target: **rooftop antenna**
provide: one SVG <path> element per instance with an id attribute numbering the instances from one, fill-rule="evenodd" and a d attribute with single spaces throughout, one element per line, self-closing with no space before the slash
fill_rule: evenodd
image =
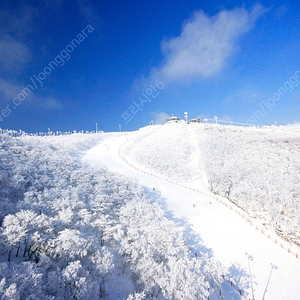
<path id="1" fill-rule="evenodd" d="M 186 122 L 187 122 L 188 118 L 188 112 L 184 112 L 184 114 Z"/>

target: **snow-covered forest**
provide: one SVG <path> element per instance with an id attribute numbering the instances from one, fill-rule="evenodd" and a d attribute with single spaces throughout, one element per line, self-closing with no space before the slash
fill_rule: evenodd
<path id="1" fill-rule="evenodd" d="M 204 253 L 195 250 L 188 240 L 187 233 L 182 226 L 167 218 L 163 209 L 158 203 L 160 193 L 146 190 L 133 179 L 112 172 L 101 166 L 92 168 L 81 161 L 81 154 L 102 138 L 101 134 L 92 135 L 78 134 L 67 136 L 28 136 L 12 137 L 5 134 L 0 134 L 0 244 L 0 299 L 117 299 L 125 296 L 129 299 L 207 299 L 208 293 L 219 293 L 221 275 L 226 273 L 218 262 Z M 188 150 L 183 149 L 180 153 L 187 162 L 189 155 Z"/>
<path id="2" fill-rule="evenodd" d="M 164 205 L 164 200 L 159 190 L 141 185 L 137 180 L 139 176 L 127 177 L 104 167 L 105 160 L 118 158 L 120 162 L 112 161 L 110 167 L 123 161 L 120 156 L 138 169 L 148 171 L 175 183 L 187 185 L 223 196 L 244 210 L 250 217 L 255 218 L 268 229 L 299 245 L 300 201 L 300 150 L 299 126 L 250 128 L 212 124 L 188 124 L 183 123 L 149 126 L 130 133 L 89 134 L 77 133 L 69 135 L 30 136 L 23 133 L 17 137 L 4 130 L 0 135 L 0 299 L 208 299 L 218 299 L 224 291 L 223 275 L 240 280 L 240 287 L 247 289 L 249 285 L 244 269 L 232 273 L 229 266 L 235 266 L 234 260 L 224 268 L 214 257 L 213 251 L 202 244 L 201 231 L 196 232 L 187 220 L 170 217 L 170 212 Z M 174 201 L 186 201 L 193 211 L 188 213 L 198 221 L 201 210 L 208 210 L 213 219 L 218 213 L 217 208 L 204 199 L 196 207 L 184 196 Z M 89 164 L 83 158 L 91 147 L 95 150 L 87 156 L 93 161 L 97 153 L 99 161 Z M 217 218 L 213 223 L 219 226 Z"/>
<path id="3" fill-rule="evenodd" d="M 194 187 L 206 189 L 216 194 L 226 197 L 253 217 L 259 219 L 269 230 L 273 230 L 282 237 L 299 245 L 300 237 L 300 143 L 300 125 L 261 127 L 263 128 L 249 127 L 227 126 L 215 124 L 189 124 L 183 123 L 159 125 L 143 128 L 133 134 L 131 139 L 123 146 L 121 153 L 124 158 L 140 169 L 147 170 L 169 180 Z"/>

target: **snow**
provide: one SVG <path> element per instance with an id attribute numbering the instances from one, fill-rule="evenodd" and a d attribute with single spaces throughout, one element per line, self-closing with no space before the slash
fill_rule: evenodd
<path id="1" fill-rule="evenodd" d="M 137 137 L 138 133 L 131 133 L 109 136 L 101 143 L 87 152 L 83 159 L 91 164 L 102 163 L 110 169 L 138 179 L 142 185 L 151 189 L 159 190 L 164 200 L 163 205 L 170 218 L 184 220 L 189 224 L 194 231 L 200 234 L 202 240 L 199 246 L 206 249 L 229 270 L 228 276 L 236 282 L 238 286 L 246 292 L 251 299 L 252 295 L 249 279 L 249 273 L 247 253 L 254 258 L 250 263 L 255 299 L 276 299 L 281 300 L 300 299 L 299 293 L 300 279 L 300 261 L 292 255 L 257 230 L 232 210 L 210 197 L 168 182 L 159 178 L 146 174 L 130 166 L 119 155 L 120 147 L 129 140 L 130 147 L 141 135 L 150 136 L 156 128 L 147 128 Z M 226 299 L 239 299 L 240 296 L 225 284 L 223 284 L 223 292 L 227 293 Z M 131 161 L 134 165 L 144 172 L 148 169 L 143 166 L 139 166 L 136 161 Z M 140 147 L 140 151 L 145 150 Z M 159 148 L 156 144 L 155 149 Z M 275 265 L 276 269 L 271 267 Z"/>
<path id="2" fill-rule="evenodd" d="M 300 235 L 299 227 L 300 219 L 300 130 L 299 126 L 266 127 L 260 128 L 250 127 L 224 126 L 216 124 L 187 124 L 183 122 L 178 124 L 168 124 L 161 126 L 149 126 L 134 133 L 132 137 L 121 149 L 121 155 L 134 166 L 171 181 L 199 189 L 204 188 L 216 194 L 226 197 L 253 217 L 258 219 L 269 229 L 294 243 L 299 243 Z"/>
<path id="3" fill-rule="evenodd" d="M 299 299 L 300 271 L 299 247 L 291 242 L 299 242 L 299 184 L 300 180 L 299 149 L 300 126 L 249 128 L 206 124 L 188 124 L 184 123 L 150 126 L 135 132 L 90 134 L 74 134 L 67 136 L 23 136 L 16 138 L 0 134 L 0 192 L 2 208 L 0 212 L 0 297 L 8 298 L 57 299 L 73 298 L 82 299 L 148 299 L 152 295 L 157 299 L 207 299 L 208 282 L 210 286 L 209 299 L 221 299 L 218 292 L 221 285 L 223 299 L 252 299 L 251 275 L 255 299 L 290 300 Z"/>
<path id="4" fill-rule="evenodd" d="M 2 208 L 0 216 L 1 225 L 0 230 L 0 298 L 31 299 L 82 299 L 153 298 L 161 300 L 168 299 L 205 299 L 209 294 L 208 289 L 209 283 L 211 293 L 218 290 L 222 270 L 219 264 L 202 252 L 195 256 L 193 247 L 186 238 L 185 226 L 178 226 L 176 222 L 168 218 L 159 204 L 163 201 L 158 193 L 146 190 L 134 179 L 112 172 L 101 165 L 92 167 L 81 161 L 83 147 L 99 140 L 108 152 L 107 140 L 117 138 L 119 134 L 87 136 L 74 134 L 68 138 L 71 144 L 65 145 L 64 137 L 55 137 L 23 136 L 15 138 L 7 135 L 0 135 L 1 179 L 0 191 Z M 196 234 L 191 240 L 196 241 Z M 119 283 L 117 289 L 114 283 Z"/>

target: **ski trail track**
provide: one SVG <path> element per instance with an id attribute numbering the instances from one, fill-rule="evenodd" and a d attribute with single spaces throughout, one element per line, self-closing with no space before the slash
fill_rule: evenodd
<path id="1" fill-rule="evenodd" d="M 255 299 L 274 300 L 300 300 L 300 261 L 252 227 L 235 212 L 212 198 L 143 173 L 131 167 L 119 155 L 119 149 L 130 137 L 130 133 L 111 133 L 106 135 L 100 144 L 89 150 L 82 159 L 92 165 L 103 164 L 110 170 L 138 179 L 143 186 L 160 191 L 162 196 L 165 200 L 165 209 L 173 214 L 175 218 L 183 219 L 188 222 L 193 230 L 201 236 L 203 246 L 211 250 L 215 258 L 220 261 L 222 265 L 228 268 L 233 280 L 248 293 L 248 299 L 252 299 L 252 293 L 249 278 L 241 275 L 249 272 L 247 253 L 252 256 L 253 260 L 250 264 Z M 231 291 L 225 299 L 244 299 Z"/>

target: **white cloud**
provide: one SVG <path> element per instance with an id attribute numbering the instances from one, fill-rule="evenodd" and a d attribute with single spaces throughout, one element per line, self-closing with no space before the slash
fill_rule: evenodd
<path id="1" fill-rule="evenodd" d="M 0 78 L 0 103 L 3 104 L 2 102 L 6 102 L 13 99 L 20 91 L 20 87 L 13 85 L 6 80 Z"/>
<path id="2" fill-rule="evenodd" d="M 153 119 L 153 123 L 156 125 L 157 124 L 162 124 L 166 123 L 166 120 L 169 116 L 170 118 L 170 115 L 164 112 L 154 112 L 152 113 L 151 114 Z"/>
<path id="3" fill-rule="evenodd" d="M 261 5 L 257 5 L 250 11 L 240 7 L 233 10 L 223 10 L 216 15 L 211 17 L 207 16 L 202 10 L 195 12 L 191 19 L 184 22 L 180 36 L 164 40 L 161 45 L 163 53 L 165 56 L 165 62 L 161 67 L 153 69 L 148 79 L 159 78 L 166 84 L 172 82 L 183 82 L 197 78 L 214 76 L 223 68 L 227 60 L 238 48 L 238 39 L 252 28 L 255 22 L 266 10 Z"/>
<path id="4" fill-rule="evenodd" d="M 77 0 L 76 2 L 78 6 L 79 12 L 84 20 L 86 22 L 87 22 L 92 25 L 96 26 L 96 24 L 101 24 L 101 20 L 91 1 L 83 0 Z"/>
<path id="5" fill-rule="evenodd" d="M 13 99 L 17 97 L 21 94 L 24 96 L 24 100 L 22 102 L 16 101 L 21 104 L 29 106 L 44 110 L 59 110 L 63 108 L 61 101 L 53 97 L 49 96 L 42 96 L 36 95 L 36 90 L 33 88 L 28 88 L 28 86 L 20 85 L 13 84 L 6 80 L 0 78 L 0 111 L 2 106 L 6 106 L 4 105 L 10 104 L 12 108 L 14 106 Z"/>
<path id="6" fill-rule="evenodd" d="M 0 11 L 0 72 L 10 75 L 15 75 L 21 72 L 25 68 L 32 57 L 32 52 L 29 45 L 32 38 L 30 35 L 34 29 L 33 22 L 38 11 L 37 8 L 24 4 L 14 5 L 8 1 L 6 1 L 5 9 Z"/>
<path id="7" fill-rule="evenodd" d="M 33 23 L 35 18 L 38 13 L 38 9 L 32 6 L 24 4 L 17 5 L 7 1 L 10 4 L 5 6 L 7 8 L 0 11 L 0 31 L 1 35 L 9 34 L 16 38 L 23 39 L 27 37 L 36 28 Z"/>
<path id="8" fill-rule="evenodd" d="M 20 69 L 30 61 L 31 57 L 31 52 L 28 47 L 24 44 L 11 37 L 7 35 L 0 39 L 0 64 L 6 72 L 7 71 L 14 73 L 19 72 Z"/>
<path id="9" fill-rule="evenodd" d="M 58 100 L 52 97 L 48 97 L 50 98 L 40 99 L 39 98 L 40 103 L 40 107 L 46 110 L 59 110 L 63 108 L 63 107 L 62 103 Z"/>

